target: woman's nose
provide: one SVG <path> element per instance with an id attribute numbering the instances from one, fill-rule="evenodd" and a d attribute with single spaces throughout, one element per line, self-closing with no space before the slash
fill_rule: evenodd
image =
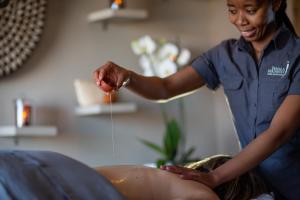
<path id="1" fill-rule="evenodd" d="M 236 23 L 236 24 L 240 26 L 247 25 L 248 23 L 248 21 L 246 17 L 243 12 L 239 12 L 237 16 Z"/>

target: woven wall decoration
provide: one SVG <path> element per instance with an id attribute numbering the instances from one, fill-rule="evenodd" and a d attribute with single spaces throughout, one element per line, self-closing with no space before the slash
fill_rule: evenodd
<path id="1" fill-rule="evenodd" d="M 47 0 L 6 0 L 8 4 L 0 8 L 0 77 L 8 75 L 20 68 L 24 62 L 31 55 L 39 40 L 44 27 L 45 15 Z"/>

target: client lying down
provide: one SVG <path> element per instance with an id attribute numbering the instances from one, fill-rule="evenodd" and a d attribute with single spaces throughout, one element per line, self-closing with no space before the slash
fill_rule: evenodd
<path id="1" fill-rule="evenodd" d="M 189 181 L 180 179 L 177 175 L 163 170 L 139 166 L 124 166 L 100 167 L 95 170 L 73 159 L 57 153 L 45 151 L 1 151 L 0 152 L 0 200 L 31 200 L 35 199 L 50 200 L 146 200 L 171 200 L 175 199 L 188 200 L 199 200 L 203 199 L 208 200 L 222 199 L 227 200 L 244 200 L 254 198 L 268 191 L 261 179 L 254 172 L 250 172 L 226 184 L 220 186 L 213 191 L 204 185 L 197 182 Z M 192 164 L 189 167 L 203 171 L 212 169 L 227 161 L 230 157 L 222 156 L 216 156 L 209 159 Z"/>
<path id="2" fill-rule="evenodd" d="M 217 199 L 228 200 L 248 200 L 260 197 L 257 199 L 272 199 L 271 195 L 263 195 L 269 192 L 267 187 L 263 181 L 255 171 L 251 171 L 237 178 L 214 189 L 214 191 L 200 183 L 189 180 L 184 180 L 180 178 L 175 174 L 164 171 L 159 169 L 143 167 L 144 166 L 112 166 L 108 167 L 100 167 L 95 169 L 104 176 L 129 200 L 169 200 L 177 199 L 184 200 L 182 199 L 194 200 L 213 200 Z M 214 169 L 230 159 L 230 156 L 218 155 L 187 165 L 186 167 L 204 172 Z"/>

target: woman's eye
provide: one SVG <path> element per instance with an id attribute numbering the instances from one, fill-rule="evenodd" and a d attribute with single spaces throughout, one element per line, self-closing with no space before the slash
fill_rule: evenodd
<path id="1" fill-rule="evenodd" d="M 228 10 L 230 14 L 236 14 L 237 12 L 237 11 L 233 9 L 230 9 Z"/>
<path id="2" fill-rule="evenodd" d="M 256 13 L 256 10 L 254 9 L 248 9 L 247 12 L 248 14 L 252 15 Z"/>

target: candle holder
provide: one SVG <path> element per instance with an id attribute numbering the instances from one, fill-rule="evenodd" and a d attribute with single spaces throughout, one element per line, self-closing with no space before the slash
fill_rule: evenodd
<path id="1" fill-rule="evenodd" d="M 104 104 L 108 104 L 117 102 L 118 98 L 118 96 L 117 92 L 112 92 L 107 94 L 105 93 L 102 98 L 102 103 Z"/>
<path id="2" fill-rule="evenodd" d="M 109 2 L 111 3 L 109 4 L 111 9 L 117 9 L 115 10 L 119 9 L 122 9 L 126 7 L 126 3 L 125 0 L 110 0 Z"/>
<path id="3" fill-rule="evenodd" d="M 21 98 L 17 98 L 15 101 L 15 123 L 16 127 L 20 128 L 25 126 L 29 126 L 32 125 L 32 106 L 29 100 L 26 100 Z"/>

